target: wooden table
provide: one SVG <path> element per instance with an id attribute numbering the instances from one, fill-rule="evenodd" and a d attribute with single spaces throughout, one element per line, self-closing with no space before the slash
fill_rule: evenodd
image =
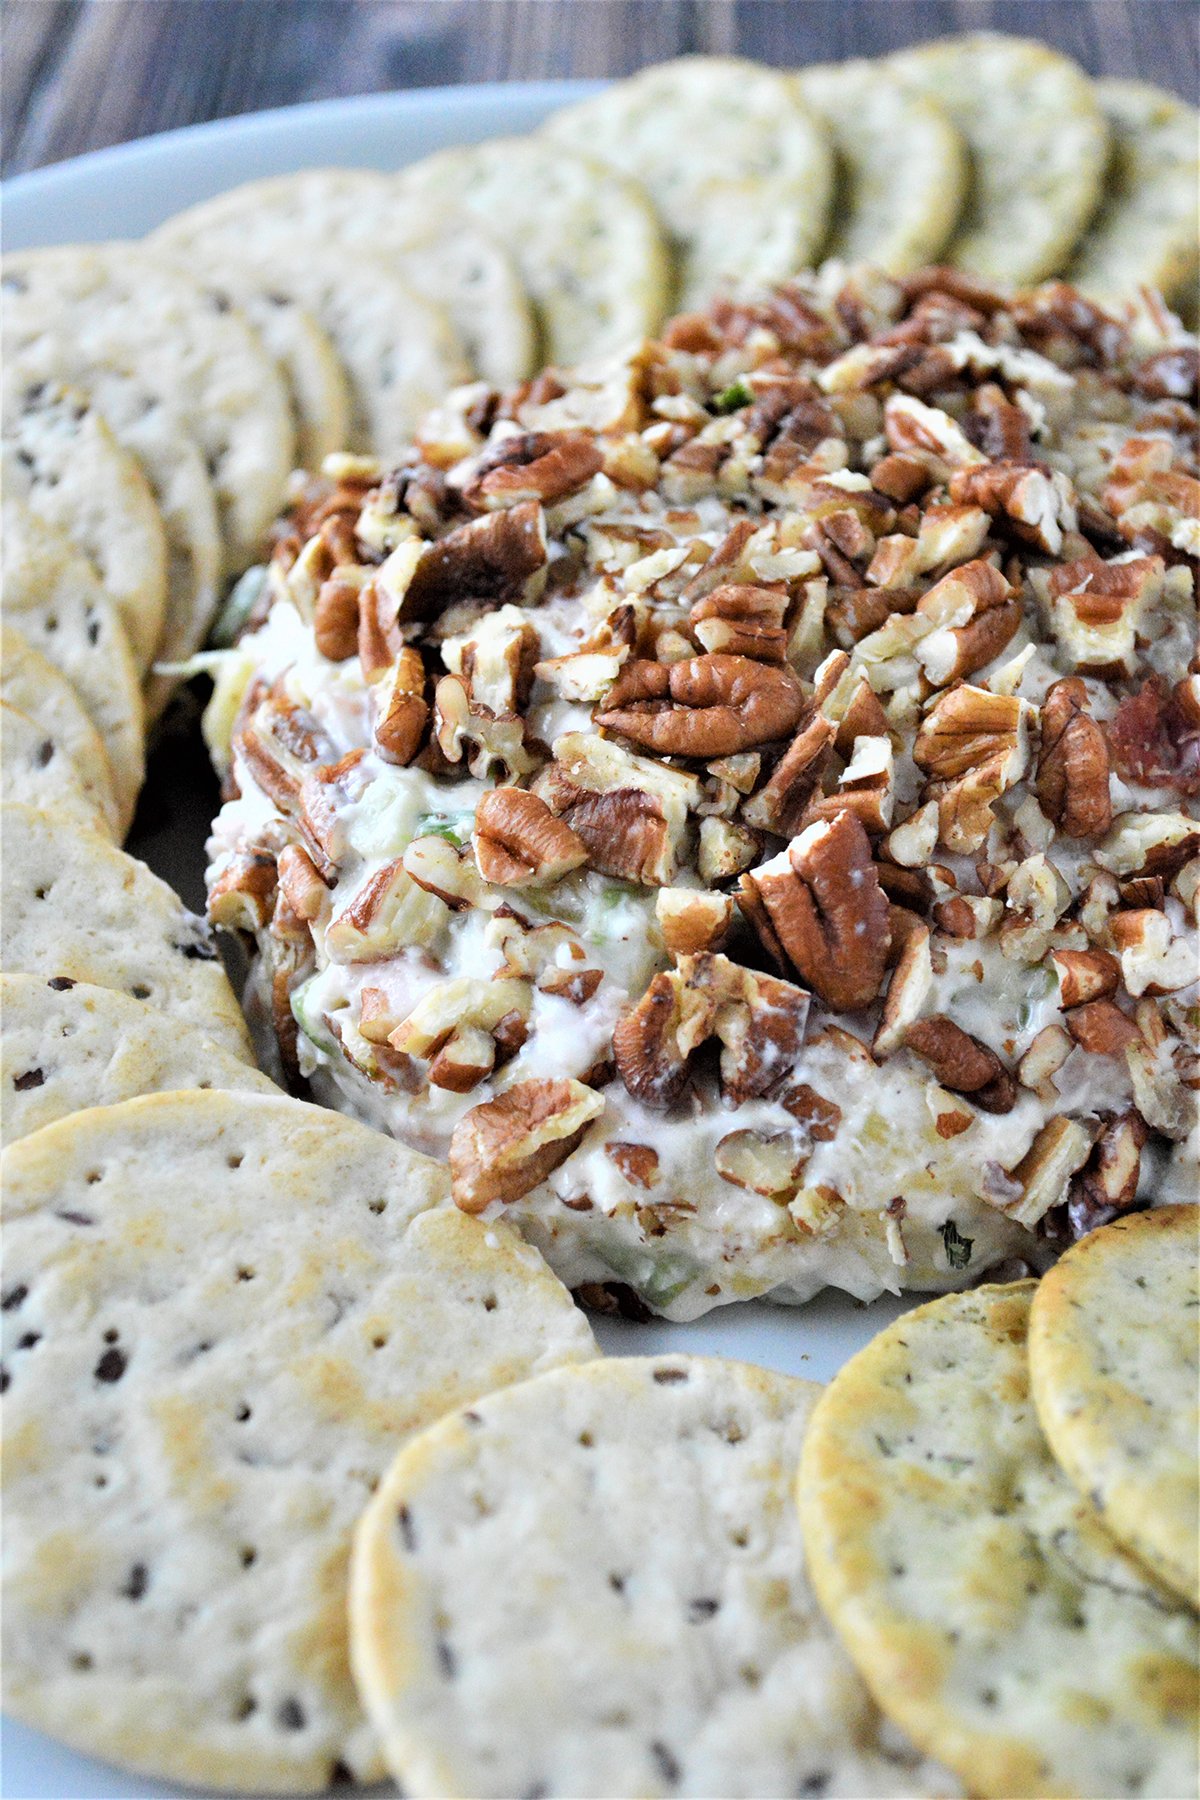
<path id="1" fill-rule="evenodd" d="M 1073 55 L 1091 72 L 1143 76 L 1195 100 L 1200 78 L 1195 0 L 846 0 L 431 0 L 423 5 L 404 0 L 5 0 L 0 13 L 2 168 L 8 174 L 170 127 L 319 97 L 474 81 L 619 74 L 686 51 L 738 52 L 781 65 L 875 53 L 949 31 L 987 26 L 1043 38 Z"/>

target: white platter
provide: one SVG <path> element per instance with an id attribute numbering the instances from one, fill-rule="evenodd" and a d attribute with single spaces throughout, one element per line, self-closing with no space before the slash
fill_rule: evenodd
<path id="1" fill-rule="evenodd" d="M 248 179 L 324 163 L 395 168 L 446 145 L 532 129 L 553 109 L 600 86 L 594 82 L 541 82 L 444 88 L 317 103 L 205 124 L 105 150 L 20 177 L 5 185 L 3 200 L 4 249 L 142 235 L 181 207 Z M 798 1310 L 760 1303 L 725 1307 L 690 1325 L 599 1320 L 598 1333 L 605 1351 L 628 1354 L 681 1350 L 727 1355 L 822 1381 L 904 1306 L 888 1298 L 865 1307 L 832 1292 Z M 130 846 L 198 908 L 203 904 L 203 848 L 214 792 L 197 745 L 174 739 L 161 745 L 151 764 L 148 792 Z M 179 1792 L 73 1754 L 40 1734 L 5 1720 L 0 1746 L 0 1794 L 7 1800 L 134 1800 Z"/>

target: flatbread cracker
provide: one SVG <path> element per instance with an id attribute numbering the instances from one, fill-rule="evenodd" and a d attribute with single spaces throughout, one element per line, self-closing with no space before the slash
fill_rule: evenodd
<path id="1" fill-rule="evenodd" d="M 941 1298 L 895 1321 L 842 1369 L 816 1406 L 803 1453 L 798 1491 L 807 1557 L 817 1594 L 880 1705 L 929 1754 L 942 1760 L 980 1796 L 1195 1795 L 1197 1788 L 1196 1728 L 1198 1620 L 1116 1545 L 1054 1459 L 1039 1427 L 1029 1390 L 1026 1332 L 1035 1283 L 1023 1282 Z"/>
<path id="2" fill-rule="evenodd" d="M 882 1721 L 821 1614 L 806 1578 L 790 1487 L 817 1386 L 747 1365 L 695 1356 L 608 1359 L 542 1376 L 451 1415 L 403 1449 L 358 1527 L 351 1577 L 352 1656 L 359 1686 L 402 1790 L 423 1795 L 890 1795 L 953 1792 L 954 1781 L 920 1761 Z"/>
<path id="3" fill-rule="evenodd" d="M 599 161 L 544 138 L 512 138 L 444 151 L 406 168 L 395 179 L 402 202 L 469 210 L 511 250 L 538 317 L 542 359 L 565 365 L 620 350 L 659 326 L 667 308 L 669 268 L 666 250 L 653 210 L 639 187 Z"/>
<path id="4" fill-rule="evenodd" d="M 3 898 L 0 965 L 8 972 L 84 981 L 116 989 L 171 1015 L 181 1025 L 198 1031 L 253 1065 L 247 1027 L 205 922 L 189 912 L 174 892 L 140 863 L 98 836 L 77 830 L 70 821 L 19 803 L 0 807 Z"/>
<path id="5" fill-rule="evenodd" d="M 815 263 L 826 235 L 833 192 L 834 160 L 829 136 L 822 122 L 784 74 L 741 58 L 690 56 L 659 64 L 552 115 L 543 130 L 555 141 L 601 159 L 642 184 L 668 232 L 676 255 L 677 303 L 688 308 L 706 303 L 725 280 L 773 283 Z"/>
<path id="6" fill-rule="evenodd" d="M 1140 284 L 1158 287 L 1169 301 L 1195 303 L 1200 252 L 1197 217 L 1200 186 L 1200 115 L 1176 96 L 1143 82 L 1105 77 L 1094 85 L 1112 132 L 1112 156 L 1101 204 L 1069 267 L 1068 279 L 1085 291 L 1111 303 Z"/>
<path id="7" fill-rule="evenodd" d="M 1013 287 L 1033 283 L 1061 270 L 1099 202 L 1108 153 L 1108 128 L 1090 80 L 1073 61 L 1039 42 L 980 31 L 923 44 L 887 59 L 892 72 L 941 103 L 968 144 L 973 174 L 958 232 L 948 249 L 948 261 L 990 280 Z"/>
<path id="8" fill-rule="evenodd" d="M 90 563 L 75 550 L 66 536 L 33 512 L 16 496 L 5 496 L 3 504 L 2 590 L 0 600 L 3 617 L 70 680 L 104 742 L 119 812 L 119 827 L 122 837 L 131 821 L 145 771 L 145 719 L 137 667 L 117 611 Z"/>
<path id="9" fill-rule="evenodd" d="M 159 643 L 166 610 L 167 550 L 164 523 L 140 464 L 118 441 L 87 395 L 51 382 L 5 412 L 3 436 L 3 479 L 6 493 L 15 495 L 65 533 L 75 547 L 90 560 L 118 610 L 141 675 L 145 675 Z"/>
<path id="10" fill-rule="evenodd" d="M 537 1255 L 504 1226 L 487 1227 L 447 1207 L 444 1171 L 382 1134 L 282 1095 L 156 1094 L 70 1116 L 3 1153 L 5 1394 L 5 1707 L 81 1750 L 163 1778 L 231 1791 L 308 1791 L 381 1772 L 376 1742 L 355 1697 L 347 1660 L 346 1571 L 354 1522 L 405 1436 L 499 1385 L 596 1352 L 586 1321 Z"/>
<path id="11" fill-rule="evenodd" d="M 189 1089 L 278 1093 L 271 1079 L 194 1031 L 184 1030 L 176 1020 L 116 991 L 80 982 L 65 987 L 34 975 L 0 974 L 0 1012 L 4 1027 L 0 1043 L 0 1128 L 5 1145 L 90 1106 L 107 1106 L 142 1094 Z"/>
<path id="12" fill-rule="evenodd" d="M 260 554 L 294 460 L 293 432 L 286 394 L 274 364 L 244 319 L 164 260 L 136 245 L 117 243 L 24 252 L 4 259 L 5 348 L 36 361 L 42 343 L 56 359 L 65 339 L 78 361 L 81 386 L 93 368 L 131 368 L 154 394 L 169 401 L 194 434 L 205 455 L 218 500 L 228 574 L 237 574 Z"/>
<path id="13" fill-rule="evenodd" d="M 964 140 L 938 101 L 907 86 L 879 62 L 861 59 L 804 68 L 794 77 L 801 96 L 826 124 L 837 151 L 838 177 L 831 229 L 822 254 L 851 263 L 866 263 L 898 275 L 937 261 L 955 229 L 970 176 Z"/>
<path id="14" fill-rule="evenodd" d="M 109 819 L 90 792 L 80 771 L 56 739 L 16 707 L 0 699 L 0 800 L 26 802 L 40 809 L 52 809 L 71 818 L 79 827 L 117 841 Z"/>
<path id="15" fill-rule="evenodd" d="M 0 622 L 0 701 L 20 710 L 74 762 L 86 793 L 105 821 L 103 834 L 117 840 L 120 828 L 120 814 L 114 793 L 107 751 L 73 684 L 17 630 Z"/>
<path id="16" fill-rule="evenodd" d="M 289 257 L 302 244 L 324 258 L 331 246 L 384 261 L 401 280 L 447 313 L 476 372 L 495 385 L 509 385 L 532 372 L 536 339 L 532 311 L 513 260 L 480 223 L 458 209 L 434 208 L 401 197 L 393 180 L 375 169 L 316 168 L 244 184 L 181 212 L 159 229 L 154 241 L 192 259 L 199 268 L 212 258 L 245 266 L 250 255 L 268 271 L 277 252 Z"/>
<path id="17" fill-rule="evenodd" d="M 1119 1541 L 1174 1590 L 1200 1608 L 1200 1208 L 1187 1203 L 1130 1215 L 1085 1236 L 1044 1276 L 1033 1302 L 1029 1340 L 1032 1390 L 1040 1421 L 1055 1456 Z"/>

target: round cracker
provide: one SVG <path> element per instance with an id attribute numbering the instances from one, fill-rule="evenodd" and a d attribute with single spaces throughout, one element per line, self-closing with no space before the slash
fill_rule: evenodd
<path id="1" fill-rule="evenodd" d="M 901 52 L 888 59 L 892 71 L 942 104 L 968 144 L 973 172 L 959 229 L 949 248 L 947 260 L 992 281 L 1015 285 L 1034 283 L 1061 269 L 1092 215 L 1100 197 L 1108 151 L 1108 127 L 1089 78 L 1073 61 L 1040 42 L 984 32 L 951 37 Z"/>
<path id="2" fill-rule="evenodd" d="M 6 410 L 3 438 L 4 487 L 65 533 L 77 549 L 91 561 L 118 610 L 141 675 L 146 674 L 159 642 L 166 609 L 167 551 L 163 521 L 146 478 L 136 459 L 122 448 L 86 393 L 49 383 Z"/>
<path id="3" fill-rule="evenodd" d="M 282 1095 L 156 1094 L 70 1116 L 3 1153 L 5 1244 L 5 1706 L 84 1751 L 167 1779 L 241 1792 L 321 1790 L 339 1775 L 375 1776 L 379 1752 L 354 1695 L 346 1651 L 345 1582 L 353 1524 L 403 1437 L 499 1385 L 596 1352 L 587 1323 L 538 1256 L 505 1227 L 487 1227 L 446 1207 L 444 1171 L 380 1133 Z"/>
<path id="4" fill-rule="evenodd" d="M 69 381 L 83 390 L 103 417 L 121 446 L 134 456 L 145 473 L 164 523 L 167 543 L 167 584 L 165 616 L 157 654 L 162 662 L 184 661 L 203 641 L 216 604 L 223 556 L 215 493 L 199 448 L 169 397 L 155 396 L 132 370 L 83 366 L 70 340 L 58 337 L 41 341 L 23 353 L 6 341 L 3 374 L 6 415 L 34 402 L 42 384 Z M 166 678 L 152 677 L 145 690 L 149 717 L 158 715 L 174 684 Z"/>
<path id="5" fill-rule="evenodd" d="M 97 835 L 77 830 L 68 819 L 24 805 L 8 803 L 1 808 L 3 908 L 0 963 L 6 971 L 112 987 L 171 1015 L 181 1025 L 197 1030 L 245 1061 L 254 1064 L 245 1022 L 205 922 L 190 912 L 170 887 L 138 862 Z"/>
<path id="6" fill-rule="evenodd" d="M 117 839 L 121 820 L 114 793 L 107 752 L 72 683 L 16 629 L 0 624 L 0 699 L 33 719 L 42 733 L 73 761 L 87 796 L 105 822 L 102 834 Z"/>
<path id="7" fill-rule="evenodd" d="M 1131 1215 L 1084 1236 L 1043 1278 L 1033 1303 L 1029 1340 L 1032 1389 L 1041 1425 L 1058 1460 L 1122 1544 L 1195 1607 L 1200 1603 L 1200 1208 L 1185 1203 Z"/>
<path id="8" fill-rule="evenodd" d="M 969 178 L 969 164 L 963 139 L 938 101 L 907 86 L 881 63 L 860 59 L 802 69 L 795 78 L 800 94 L 832 133 L 838 160 L 837 194 L 824 255 L 852 263 L 866 263 L 900 275 L 937 260 L 955 229 Z"/>
<path id="9" fill-rule="evenodd" d="M 351 1652 L 359 1688 L 403 1791 L 431 1795 L 893 1795 L 953 1791 L 902 1745 L 884 1746 L 886 1728 L 823 1617 L 808 1583 L 790 1491 L 817 1385 L 719 1358 L 671 1357 L 608 1359 L 538 1377 L 446 1418 L 402 1450 L 358 1527 L 351 1576 Z"/>
<path id="10" fill-rule="evenodd" d="M 666 251 L 653 209 L 638 186 L 599 161 L 544 138 L 493 139 L 483 144 L 444 151 L 402 170 L 395 179 L 402 201 L 452 209 L 465 207 L 510 248 L 537 314 L 543 359 L 564 364 L 619 350 L 657 328 L 667 308 L 669 268 Z"/>
<path id="11" fill-rule="evenodd" d="M 1035 1283 L 1023 1282 L 941 1298 L 903 1316 L 877 1336 L 839 1372 L 814 1411 L 802 1458 L 798 1492 L 807 1556 L 817 1594 L 880 1705 L 923 1749 L 947 1763 L 978 1796 L 1194 1794 L 1198 1621 L 1115 1544 L 1050 1453 L 1030 1397 L 1026 1334 Z"/>
<path id="12" fill-rule="evenodd" d="M 142 1094 L 189 1089 L 210 1089 L 276 1093 L 273 1081 L 196 1032 L 182 1029 L 178 1022 L 117 991 L 79 982 L 66 987 L 36 976 L 0 974 L 0 1012 L 4 1020 L 0 1056 L 2 1143 L 11 1143 L 86 1107 L 110 1105 Z"/>
<path id="13" fill-rule="evenodd" d="M 132 368 L 155 395 L 169 400 L 204 451 L 218 500 L 224 540 L 226 573 L 236 574 L 256 558 L 278 509 L 293 461 L 293 433 L 286 395 L 276 368 L 248 324 L 219 298 L 140 246 L 120 243 L 23 252 L 4 260 L 6 347 L 36 359 L 38 343 L 68 341 L 83 373 L 98 367 Z"/>
<path id="14" fill-rule="evenodd" d="M 1197 223 L 1197 196 L 1200 189 L 1200 114 L 1168 92 L 1143 82 L 1106 78 L 1096 82 L 1096 92 L 1112 131 L 1112 156 L 1102 202 L 1070 265 L 1067 276 L 1074 284 L 1104 300 L 1118 300 L 1139 284 L 1158 287 L 1170 301 L 1195 297 L 1200 259 Z"/>
<path id="15" fill-rule="evenodd" d="M 41 809 L 51 809 L 72 819 L 79 827 L 117 841 L 109 820 L 87 787 L 80 771 L 59 743 L 26 714 L 7 702 L 0 701 L 0 800 L 24 802 Z"/>
<path id="16" fill-rule="evenodd" d="M 70 680 L 104 741 L 123 835 L 131 821 L 145 772 L 145 720 L 137 667 L 117 611 L 90 563 L 74 549 L 65 535 L 30 510 L 17 496 L 5 496 L 3 504 L 3 586 L 0 602 L 4 618 Z"/>
<path id="17" fill-rule="evenodd" d="M 300 243 L 322 258 L 332 245 L 383 260 L 408 286 L 447 312 L 476 371 L 494 385 L 507 385 L 526 377 L 534 366 L 535 336 L 532 311 L 513 260 L 479 222 L 462 212 L 402 200 L 392 180 L 374 169 L 316 168 L 247 183 L 181 212 L 159 229 L 153 241 L 181 253 L 201 268 L 212 258 L 245 266 L 250 254 L 268 270 L 277 252 L 290 255 Z"/>
<path id="18" fill-rule="evenodd" d="M 277 289 L 262 287 L 244 269 L 222 262 L 205 283 L 223 294 L 244 315 L 275 362 L 288 393 L 295 436 L 297 466 L 318 470 L 324 458 L 344 446 L 349 433 L 350 395 L 346 377 L 329 337 L 311 313 L 291 296 Z"/>

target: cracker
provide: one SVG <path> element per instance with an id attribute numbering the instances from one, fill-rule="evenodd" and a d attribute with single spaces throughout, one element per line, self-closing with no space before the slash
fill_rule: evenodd
<path id="1" fill-rule="evenodd" d="M 84 391 L 108 424 L 120 445 L 134 456 L 145 473 L 162 517 L 167 539 L 167 588 L 165 617 L 157 654 L 166 663 L 184 660 L 203 642 L 217 599 L 223 555 L 215 494 L 202 454 L 170 397 L 153 394 L 133 369 L 82 366 L 73 343 L 62 337 L 44 340 L 21 352 L 6 339 L 3 371 L 5 418 L 34 403 L 43 384 L 69 382 Z M 173 686 L 166 678 L 153 677 L 147 687 L 147 707 L 152 718 L 160 711 Z"/>
<path id="2" fill-rule="evenodd" d="M 349 432 L 350 396 L 346 377 L 329 338 L 314 316 L 289 295 L 268 286 L 262 287 L 243 270 L 221 263 L 206 283 L 224 294 L 244 315 L 275 362 L 288 393 L 295 436 L 297 465 L 309 469 L 318 469 L 323 459 L 345 445 Z"/>
<path id="3" fill-rule="evenodd" d="M 667 307 L 669 270 L 665 246 L 652 208 L 639 187 L 595 159 L 543 138 L 512 138 L 444 151 L 402 170 L 396 180 L 402 203 L 469 210 L 511 250 L 538 317 L 542 358 L 562 365 L 619 350 L 658 327 Z"/>
<path id="4" fill-rule="evenodd" d="M 0 701 L 0 799 L 28 803 L 40 809 L 52 809 L 71 818 L 77 826 L 116 841 L 109 819 L 86 787 L 82 774 L 61 745 L 26 714 L 7 702 Z"/>
<path id="5" fill-rule="evenodd" d="M 1033 1303 L 1029 1340 L 1032 1388 L 1038 1415 L 1055 1456 L 1116 1537 L 1171 1588 L 1200 1608 L 1200 1220 L 1194 1203 L 1129 1215 L 1082 1238 L 1043 1278 Z"/>
<path id="6" fill-rule="evenodd" d="M 1070 281 L 1103 300 L 1116 300 L 1141 283 L 1159 288 L 1170 301 L 1194 300 L 1198 277 L 1197 193 L 1200 188 L 1200 117 L 1196 110 L 1162 89 L 1137 81 L 1106 78 L 1096 82 L 1096 92 L 1112 131 L 1112 156 L 1102 202 L 1067 271 Z"/>
<path id="7" fill-rule="evenodd" d="M 104 820 L 103 835 L 117 838 L 120 820 L 106 748 L 71 682 L 16 629 L 0 624 L 0 699 L 34 720 L 39 728 L 74 763 L 87 796 Z"/>
<path id="8" fill-rule="evenodd" d="M 817 1386 L 743 1364 L 695 1356 L 603 1360 L 541 1376 L 446 1418 L 401 1451 L 357 1532 L 351 1579 L 351 1651 L 359 1687 L 403 1791 L 430 1795 L 891 1795 L 954 1791 L 888 1732 L 826 1623 L 807 1581 L 790 1488 Z"/>
<path id="9" fill-rule="evenodd" d="M 888 66 L 904 80 L 941 103 L 966 140 L 971 156 L 972 176 L 959 229 L 948 250 L 948 260 L 989 280 L 1012 285 L 1031 284 L 1061 269 L 1092 215 L 1100 197 L 1108 153 L 1108 128 L 1090 80 L 1073 61 L 1039 42 L 983 32 L 939 40 L 893 55 Z"/>
<path id="10" fill-rule="evenodd" d="M 1182 1796 L 1196 1793 L 1197 1620 L 1114 1543 L 1049 1452 L 1029 1392 L 1026 1334 L 1035 1283 L 1025 1282 L 941 1298 L 904 1316 L 877 1336 L 835 1378 L 815 1409 L 802 1459 L 798 1490 L 807 1556 L 817 1594 L 882 1708 L 929 1754 L 943 1760 L 980 1796 L 1144 1794 Z"/>
<path id="11" fill-rule="evenodd" d="M 476 220 L 458 210 L 401 201 L 393 182 L 377 170 L 316 168 L 244 184 L 184 211 L 161 227 L 154 240 L 203 265 L 210 258 L 246 265 L 251 242 L 255 259 L 268 269 L 276 253 L 290 255 L 300 243 L 323 257 L 331 246 L 385 261 L 399 278 L 447 312 L 477 373 L 496 385 L 509 385 L 532 372 L 535 342 L 532 312 L 513 259 Z"/>
<path id="12" fill-rule="evenodd" d="M 70 680 L 104 742 L 118 807 L 121 836 L 129 827 L 144 776 L 145 720 L 136 664 L 117 611 L 91 565 L 74 549 L 65 535 L 35 514 L 15 496 L 6 496 L 3 505 L 3 589 L 0 603 L 6 623 L 13 626 Z"/>
<path id="13" fill-rule="evenodd" d="M 178 1022 L 117 991 L 79 982 L 65 988 L 34 975 L 0 974 L 0 1012 L 3 1018 L 0 1063 L 2 1143 L 10 1143 L 86 1107 L 110 1105 L 142 1094 L 190 1089 L 277 1093 L 276 1085 L 266 1076 L 194 1031 L 182 1029 Z"/>
<path id="14" fill-rule="evenodd" d="M 193 432 L 207 460 L 220 510 L 227 573 L 236 574 L 260 554 L 268 528 L 278 512 L 295 447 L 287 398 L 275 366 L 247 323 L 222 301 L 140 246 L 121 243 L 24 252 L 4 259 L 5 346 L 37 360 L 40 344 L 56 359 L 65 339 L 77 360 L 83 387 L 90 369 L 130 367 L 155 395 L 168 400 Z"/>
<path id="15" fill-rule="evenodd" d="M 837 194 L 824 255 L 852 263 L 864 262 L 898 275 L 936 261 L 954 232 L 969 178 L 969 166 L 963 139 L 938 101 L 907 86 L 881 63 L 860 59 L 802 69 L 795 78 L 800 95 L 824 122 L 833 139 L 838 161 Z"/>
<path id="16" fill-rule="evenodd" d="M 152 1095 L 73 1115 L 9 1148 L 3 1155 L 5 1239 L 5 1706 L 83 1751 L 165 1778 L 233 1791 L 313 1791 L 346 1774 L 371 1779 L 381 1768 L 374 1737 L 362 1716 L 347 1667 L 345 1582 L 353 1524 L 405 1435 L 501 1384 L 596 1352 L 587 1323 L 538 1257 L 504 1226 L 487 1227 L 446 1207 L 443 1170 L 379 1133 L 285 1096 L 197 1093 Z"/>
<path id="17" fill-rule="evenodd" d="M 24 499 L 33 510 L 59 528 L 93 564 L 120 615 L 141 674 L 145 674 L 156 651 L 165 618 L 167 566 L 166 536 L 162 518 L 142 469 L 134 457 L 120 446 L 105 420 L 84 393 L 51 383 L 24 399 L 3 422 L 3 475 L 5 491 Z"/>
<path id="18" fill-rule="evenodd" d="M 3 915 L 0 963 L 7 972 L 83 981 L 114 988 L 171 1015 L 178 1024 L 199 1031 L 247 1062 L 253 1063 L 245 1022 L 204 921 L 189 912 L 177 895 L 142 864 L 96 835 L 76 830 L 69 821 L 22 804 L 6 804 L 0 810 L 3 851 Z"/>
<path id="19" fill-rule="evenodd" d="M 673 243 L 677 267 L 677 299 L 685 308 L 703 304 L 725 280 L 772 283 L 815 263 L 826 235 L 833 192 L 834 160 L 829 136 L 820 119 L 782 73 L 739 58 L 695 56 L 677 59 L 645 70 L 553 115 L 544 129 L 554 141 L 602 159 L 643 185 Z"/>

